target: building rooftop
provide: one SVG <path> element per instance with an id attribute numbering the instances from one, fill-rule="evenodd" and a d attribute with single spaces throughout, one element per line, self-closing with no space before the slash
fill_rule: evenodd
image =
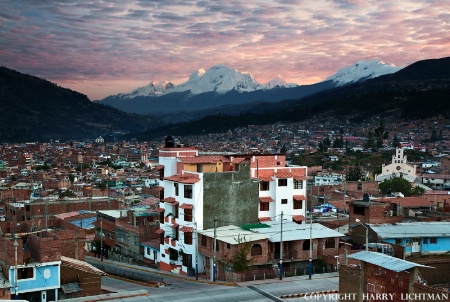
<path id="1" fill-rule="evenodd" d="M 412 262 L 393 257 L 382 253 L 366 251 L 363 251 L 358 253 L 354 254 L 348 256 L 348 258 L 358 260 L 376 265 L 387 269 L 392 271 L 399 272 L 407 270 L 414 267 L 423 267 L 432 268 L 434 267 L 427 266 Z"/>
<path id="2" fill-rule="evenodd" d="M 282 234 L 282 241 L 290 241 L 310 239 L 312 237 L 313 239 L 322 238 L 343 237 L 345 235 L 326 227 L 321 224 L 317 223 L 309 224 L 298 224 L 294 222 L 283 220 L 283 230 L 281 234 L 281 221 L 270 221 L 263 223 L 270 226 L 270 228 L 257 228 L 251 229 L 252 231 L 263 234 L 269 236 L 269 241 L 274 242 L 281 242 L 281 236 Z"/>
<path id="3" fill-rule="evenodd" d="M 450 222 L 409 222 L 407 223 L 385 224 L 377 225 L 373 224 L 369 224 L 372 230 L 376 232 L 380 238 L 400 238 L 423 237 L 421 236 L 430 237 L 450 237 Z"/>
<path id="4" fill-rule="evenodd" d="M 269 235 L 265 234 L 262 234 L 255 232 L 243 229 L 237 226 L 231 225 L 216 228 L 216 235 L 218 240 L 228 243 L 233 244 L 238 244 L 244 242 L 250 242 L 269 238 Z M 210 229 L 197 232 L 201 234 L 209 237 L 214 238 L 214 229 Z"/>

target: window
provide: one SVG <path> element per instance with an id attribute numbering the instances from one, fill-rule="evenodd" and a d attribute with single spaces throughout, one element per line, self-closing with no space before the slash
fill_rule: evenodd
<path id="1" fill-rule="evenodd" d="M 281 199 L 281 204 L 287 204 L 288 202 L 288 200 L 286 199 Z"/>
<path id="2" fill-rule="evenodd" d="M 269 203 L 267 202 L 260 202 L 260 211 L 269 211 Z"/>
<path id="3" fill-rule="evenodd" d="M 437 244 L 438 243 L 438 239 L 436 238 L 430 238 L 430 244 Z"/>
<path id="4" fill-rule="evenodd" d="M 302 250 L 309 250 L 310 248 L 310 240 L 305 240 L 302 245 Z"/>
<path id="5" fill-rule="evenodd" d="M 175 195 L 175 196 L 179 196 L 179 184 L 178 183 L 174 183 Z"/>
<path id="6" fill-rule="evenodd" d="M 400 245 L 404 242 L 403 241 L 402 239 L 395 239 L 395 244 Z"/>
<path id="7" fill-rule="evenodd" d="M 271 184 L 267 181 L 261 181 L 260 184 L 260 191 L 268 191 L 269 189 L 269 184 Z"/>
<path id="8" fill-rule="evenodd" d="M 357 190 L 362 190 L 362 183 L 358 183 L 357 188 Z"/>
<path id="9" fill-rule="evenodd" d="M 303 189 L 303 181 L 300 181 L 294 180 L 294 189 Z"/>
<path id="10" fill-rule="evenodd" d="M 190 254 L 183 254 L 182 259 L 182 265 L 186 267 L 192 267 L 192 255 Z"/>
<path id="11" fill-rule="evenodd" d="M 216 252 L 220 251 L 219 250 L 219 242 L 220 241 L 216 240 Z"/>
<path id="12" fill-rule="evenodd" d="M 428 238 L 423 238 L 423 244 L 428 244 Z"/>
<path id="13" fill-rule="evenodd" d="M 256 244 L 252 246 L 251 251 L 251 256 L 257 256 L 262 255 L 262 246 L 260 244 Z"/>
<path id="14" fill-rule="evenodd" d="M 177 203 L 174 207 L 174 218 L 178 218 L 179 216 L 179 206 Z"/>
<path id="15" fill-rule="evenodd" d="M 294 199 L 294 202 L 293 209 L 302 209 L 303 200 L 302 202 L 302 200 L 298 200 Z"/>
<path id="16" fill-rule="evenodd" d="M 333 238 L 328 238 L 327 240 L 326 238 L 325 244 L 325 248 L 335 248 L 335 239 Z"/>
<path id="17" fill-rule="evenodd" d="M 202 235 L 201 241 L 201 245 L 205 247 L 207 247 L 207 237 L 204 235 Z"/>
<path id="18" fill-rule="evenodd" d="M 192 232 L 184 232 L 184 243 L 190 245 L 192 244 Z"/>
<path id="19" fill-rule="evenodd" d="M 184 209 L 184 221 L 189 221 L 189 222 L 193 220 L 192 209 Z"/>
<path id="20" fill-rule="evenodd" d="M 108 238 L 111 239 L 112 239 L 112 233 L 110 232 L 108 232 Z"/>
<path id="21" fill-rule="evenodd" d="M 227 249 L 228 249 L 232 248 L 230 247 L 230 243 L 227 243 Z"/>
<path id="22" fill-rule="evenodd" d="M 278 179 L 278 186 L 287 186 L 287 179 Z"/>
<path id="23" fill-rule="evenodd" d="M 150 247 L 148 247 L 146 248 L 147 252 L 147 255 L 150 255 L 151 250 Z"/>
<path id="24" fill-rule="evenodd" d="M 178 260 L 178 251 L 176 249 L 170 248 L 169 249 L 169 258 L 170 260 L 174 260 L 174 261 Z"/>
<path id="25" fill-rule="evenodd" d="M 184 185 L 184 198 L 192 198 L 192 185 Z"/>
<path id="26" fill-rule="evenodd" d="M 18 273 L 17 275 L 19 280 L 24 279 L 30 279 L 34 277 L 34 271 L 33 267 L 27 267 L 29 268 L 24 268 L 18 269 Z"/>

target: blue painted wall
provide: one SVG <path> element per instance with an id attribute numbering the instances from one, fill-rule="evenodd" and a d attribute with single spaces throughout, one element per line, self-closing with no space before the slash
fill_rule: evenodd
<path id="1" fill-rule="evenodd" d="M 33 277 L 26 279 L 18 279 L 18 293 L 31 292 L 52 289 L 60 287 L 60 262 L 53 262 L 51 263 L 43 263 L 39 265 L 41 266 L 36 266 L 33 264 L 26 266 L 18 266 L 18 271 L 22 268 L 26 268 L 33 269 Z M 10 277 L 9 279 L 13 287 L 11 290 L 14 294 L 15 279 L 14 274 L 14 267 L 10 267 Z"/>

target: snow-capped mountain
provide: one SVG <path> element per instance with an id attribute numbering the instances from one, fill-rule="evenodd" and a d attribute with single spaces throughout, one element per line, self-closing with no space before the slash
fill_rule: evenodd
<path id="1" fill-rule="evenodd" d="M 270 81 L 269 81 L 264 85 L 265 87 L 265 89 L 282 88 L 289 88 L 296 87 L 299 85 L 295 83 L 288 83 L 279 75 L 278 74 L 275 78 Z"/>
<path id="2" fill-rule="evenodd" d="M 121 93 L 114 96 L 123 99 L 132 99 L 136 97 L 143 96 L 156 96 L 164 94 L 166 91 L 171 89 L 175 86 L 172 83 L 165 81 L 156 82 L 158 81 L 152 81 L 149 85 L 142 87 L 137 88 L 129 93 Z"/>
<path id="3" fill-rule="evenodd" d="M 358 61 L 354 64 L 350 66 L 339 69 L 337 73 L 327 78 L 325 81 L 331 81 L 337 86 L 341 86 L 347 84 L 378 77 L 384 75 L 394 73 L 402 69 L 404 67 L 398 67 L 392 64 L 385 64 L 383 61 L 375 59 L 375 60 L 362 61 Z"/>
<path id="4" fill-rule="evenodd" d="M 234 90 L 240 92 L 249 92 L 265 88 L 256 81 L 250 73 L 241 72 L 236 69 L 223 65 L 216 65 L 207 70 L 201 69 L 193 73 L 190 77 L 188 81 L 173 88 L 169 92 L 179 92 L 190 91 L 193 95 L 209 92 L 215 92 L 221 94 Z"/>

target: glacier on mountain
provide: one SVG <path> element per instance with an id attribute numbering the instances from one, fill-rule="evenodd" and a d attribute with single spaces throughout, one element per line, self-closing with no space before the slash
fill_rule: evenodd
<path id="1" fill-rule="evenodd" d="M 394 73 L 402 69 L 404 67 L 398 67 L 392 64 L 387 64 L 380 60 L 376 59 L 372 60 L 364 61 L 360 60 L 350 66 L 339 69 L 337 73 L 327 78 L 325 81 L 332 81 L 335 85 L 340 86 L 347 84 L 354 83 L 359 81 L 364 80 L 375 78 L 384 75 Z"/>

